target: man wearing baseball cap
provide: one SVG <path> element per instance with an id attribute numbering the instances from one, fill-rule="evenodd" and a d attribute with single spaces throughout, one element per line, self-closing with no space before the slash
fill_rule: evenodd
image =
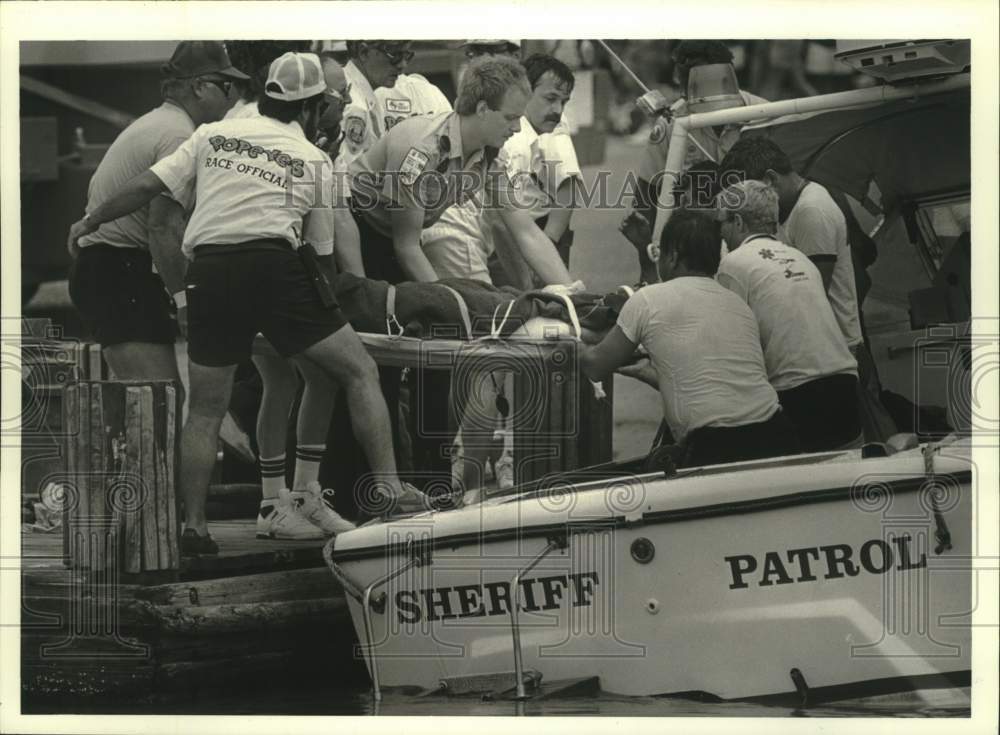
<path id="1" fill-rule="evenodd" d="M 393 87 L 415 53 L 410 48 L 411 42 L 404 40 L 372 40 L 368 41 L 347 41 L 349 60 L 344 69 L 351 91 L 352 101 L 344 111 L 342 126 L 344 138 L 340 153 L 346 166 L 370 148 L 372 144 L 386 132 L 385 120 L 386 112 L 382 102 L 377 98 L 375 90 L 381 87 Z"/>
<path id="2" fill-rule="evenodd" d="M 282 357 L 298 356 L 316 364 L 344 387 L 354 420 L 352 424 L 376 477 L 376 497 L 391 504 L 405 495 L 396 473 L 386 407 L 379 390 L 374 363 L 343 316 L 327 282 L 316 266 L 316 257 L 333 251 L 333 201 L 337 202 L 330 158 L 311 143 L 326 104 L 326 86 L 320 61 L 314 53 L 286 53 L 272 63 L 256 117 L 231 119 L 201 126 L 177 151 L 135 178 L 71 229 L 71 242 L 140 207 L 164 191 L 181 197 L 193 187 L 196 203 L 184 236 L 183 251 L 192 261 L 187 271 L 185 293 L 189 308 L 190 411 L 182 436 L 181 484 L 186 519 L 181 551 L 187 554 L 213 554 L 219 550 L 207 531 L 205 504 L 208 482 L 215 460 L 215 439 L 228 404 L 236 365 L 250 357 L 255 334 L 262 333 Z"/>
<path id="3" fill-rule="evenodd" d="M 468 39 L 461 44 L 465 54 L 470 59 L 485 55 L 506 55 L 516 58 L 520 57 L 521 43 L 519 39 Z"/>
<path id="4" fill-rule="evenodd" d="M 70 252 L 76 256 L 70 273 L 70 294 L 85 323 L 100 344 L 113 374 L 119 379 L 175 380 L 180 385 L 174 350 L 177 329 L 172 316 L 169 294 L 182 290 L 185 263 L 179 249 L 186 217 L 183 207 L 167 192 L 123 217 L 103 224 L 78 242 Z M 161 87 L 164 102 L 132 123 L 114 141 L 90 180 L 86 212 L 92 212 L 128 181 L 172 153 L 202 124 L 220 120 L 232 103 L 231 81 L 248 78 L 231 64 L 224 45 L 214 41 L 180 42 L 169 62 L 161 67 L 165 77 Z"/>

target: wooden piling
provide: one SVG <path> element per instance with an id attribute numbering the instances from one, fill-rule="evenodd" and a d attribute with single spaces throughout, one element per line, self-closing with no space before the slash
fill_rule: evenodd
<path id="1" fill-rule="evenodd" d="M 66 446 L 66 472 L 79 491 L 80 500 L 64 536 L 64 551 L 70 567 L 105 576 L 117 569 L 126 574 L 175 571 L 180 568 L 176 483 L 179 452 L 177 389 L 169 383 L 160 381 L 82 381 L 65 387 L 66 425 L 79 427 Z"/>

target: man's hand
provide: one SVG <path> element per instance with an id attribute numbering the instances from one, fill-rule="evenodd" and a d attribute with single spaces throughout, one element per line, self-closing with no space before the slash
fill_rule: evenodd
<path id="1" fill-rule="evenodd" d="M 645 249 L 647 245 L 651 242 L 652 234 L 652 226 L 646 217 L 637 211 L 631 211 L 622 221 L 619 227 L 620 232 L 637 248 Z"/>
<path id="2" fill-rule="evenodd" d="M 73 224 L 70 229 L 67 241 L 67 249 L 71 257 L 75 259 L 79 252 L 79 248 L 78 243 L 79 239 L 96 231 L 97 226 L 93 225 L 88 217 L 85 217 Z"/>
<path id="3" fill-rule="evenodd" d="M 636 362 L 619 367 L 616 372 L 619 374 L 639 380 L 655 388 L 659 389 L 659 383 L 657 374 L 649 358 L 645 357 Z"/>

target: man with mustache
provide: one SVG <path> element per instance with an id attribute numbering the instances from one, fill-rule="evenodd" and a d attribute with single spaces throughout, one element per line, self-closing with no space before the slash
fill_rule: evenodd
<path id="1" fill-rule="evenodd" d="M 403 281 L 436 281 L 440 277 L 421 245 L 423 229 L 435 224 L 450 206 L 481 199 L 483 208 L 493 209 L 508 228 L 523 256 L 547 284 L 569 284 L 573 280 L 554 248 L 518 200 L 520 193 L 497 157 L 506 140 L 519 131 L 531 92 L 524 68 L 511 58 L 485 56 L 471 62 L 460 84 L 454 112 L 409 118 L 396 125 L 350 166 L 353 208 L 361 236 L 366 276 L 394 284 Z M 430 415 L 448 407 L 448 395 L 443 389 L 422 404 L 425 426 L 442 427 L 448 425 Z M 399 388 L 398 370 L 384 369 L 382 384 L 391 413 L 397 401 Z M 450 475 L 446 452 L 429 450 L 444 476 Z M 439 445 L 450 446 L 451 440 L 433 439 Z"/>
<path id="2" fill-rule="evenodd" d="M 569 225 L 575 203 L 576 188 L 581 180 L 581 172 L 568 126 L 563 118 L 563 111 L 571 96 L 575 81 L 573 73 L 563 62 L 548 54 L 534 54 L 523 62 L 533 90 L 521 122 L 521 129 L 505 143 L 500 155 L 511 179 L 524 186 L 524 200 L 533 219 L 555 246 L 565 264 L 569 265 L 569 250 L 573 238 Z M 513 272 L 515 284 L 528 289 L 532 286 L 532 275 L 517 250 L 508 246 L 504 266 Z M 487 222 L 493 229 L 494 240 L 503 251 L 510 238 L 505 226 L 494 218 L 487 217 Z"/>

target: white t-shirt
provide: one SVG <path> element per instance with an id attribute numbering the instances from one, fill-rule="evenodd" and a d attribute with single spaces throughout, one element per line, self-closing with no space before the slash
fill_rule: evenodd
<path id="1" fill-rule="evenodd" d="M 777 394 L 768 381 L 756 318 L 746 303 L 714 280 L 706 277 L 682 277 L 642 288 L 627 301 L 618 318 L 618 325 L 629 340 L 646 348 L 658 376 L 665 418 L 676 441 L 680 441 L 692 430 L 703 427 L 734 427 L 766 421 L 779 409 Z"/>
<path id="2" fill-rule="evenodd" d="M 857 374 L 857 366 L 836 321 L 823 287 L 821 275 L 816 267 L 802 252 L 768 236 L 751 238 L 726 256 L 720 264 L 717 280 L 747 303 L 757 318 L 769 380 L 776 391 L 784 391 L 821 377 L 844 373 Z"/>
<path id="3" fill-rule="evenodd" d="M 854 347 L 862 341 L 858 308 L 854 269 L 848 242 L 846 221 L 843 214 L 824 186 L 811 181 L 805 186 L 787 219 L 778 229 L 778 239 L 800 250 L 808 256 L 834 256 L 836 260 L 829 289 L 827 294 L 837 321 L 849 347 Z"/>
<path id="4" fill-rule="evenodd" d="M 221 121 L 202 126 L 171 155 L 154 165 L 151 170 L 161 179 L 174 196 L 182 195 L 194 183 L 195 206 L 184 235 L 183 251 L 190 258 L 195 247 L 204 244 L 235 244 L 258 239 L 285 239 L 297 248 L 301 238 L 310 241 L 320 255 L 333 253 L 333 205 L 343 202 L 335 186 L 332 163 L 326 153 L 309 143 L 297 122 L 286 124 L 264 116 Z"/>
<path id="5" fill-rule="evenodd" d="M 257 101 L 248 102 L 240 98 L 226 114 L 223 119 L 235 119 L 256 117 L 260 115 Z"/>
<path id="6" fill-rule="evenodd" d="M 381 107 L 383 114 L 382 122 L 384 131 L 388 131 L 402 120 L 412 116 L 429 115 L 452 111 L 452 106 L 441 90 L 420 74 L 403 74 L 398 77 L 392 88 L 380 87 L 375 90 L 375 95 Z"/>
<path id="7" fill-rule="evenodd" d="M 172 101 L 167 101 L 139 118 L 121 133 L 109 148 L 89 182 L 86 212 L 91 212 L 136 176 L 146 171 L 149 167 L 173 153 L 195 131 L 195 125 L 184 110 Z M 102 224 L 97 231 L 80 239 L 80 246 L 85 247 L 99 243 L 122 248 L 149 249 L 148 205 L 122 217 Z M 190 194 L 180 197 L 173 197 L 183 205 L 190 199 Z"/>
<path id="8" fill-rule="evenodd" d="M 512 180 L 520 183 L 525 205 L 530 205 L 530 213 L 533 219 L 538 219 L 547 213 L 551 201 L 561 183 L 571 177 L 581 178 L 580 168 L 566 123 L 561 120 L 552 133 L 539 135 L 526 117 L 521 117 L 520 131 L 509 138 L 502 149 L 500 155 Z"/>
<path id="9" fill-rule="evenodd" d="M 423 230 L 421 236 L 421 247 L 439 278 L 466 278 L 491 284 L 488 266 L 488 259 L 493 250 L 493 239 L 484 218 L 481 204 L 473 198 L 465 202 L 451 206 L 444 212 L 438 221 Z"/>

